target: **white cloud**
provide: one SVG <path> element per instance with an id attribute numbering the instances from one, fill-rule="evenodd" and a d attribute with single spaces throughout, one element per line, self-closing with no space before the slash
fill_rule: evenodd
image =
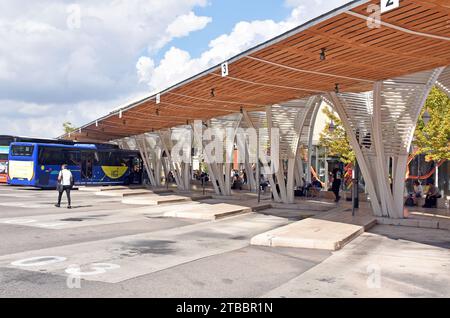
<path id="1" fill-rule="evenodd" d="M 7 0 L 0 2 L 0 102 L 2 113 L 0 120 L 1 133 L 49 137 L 61 134 L 62 122 L 67 121 L 80 125 L 101 116 L 139 96 L 148 95 L 149 90 L 161 90 L 261 42 L 273 37 L 345 2 L 336 0 L 286 0 L 285 5 L 290 7 L 293 13 L 283 21 L 243 21 L 236 24 L 231 32 L 210 41 L 208 50 L 193 58 L 188 52 L 172 46 L 166 51 L 162 60 L 155 64 L 152 55 L 175 38 L 188 35 L 192 32 L 205 28 L 211 21 L 210 17 L 198 16 L 192 11 L 198 6 L 206 6 L 209 0 L 77 0 L 80 10 L 80 26 L 69 28 L 68 21 L 74 11 L 68 9 L 72 1 L 43 0 L 39 1 Z"/>
<path id="2" fill-rule="evenodd" d="M 170 37 L 183 37 L 194 31 L 197 31 L 205 28 L 212 20 L 212 18 L 203 16 L 196 16 L 194 12 L 192 11 L 187 14 L 180 16 L 167 27 L 167 32 Z"/>
<path id="3" fill-rule="evenodd" d="M 348 2 L 344 0 L 329 0 L 325 1 L 315 0 L 286 0 L 285 5 L 292 8 L 291 14 L 285 20 L 277 22 L 272 20 L 254 21 L 248 22 L 244 21 L 237 23 L 229 34 L 224 34 L 210 41 L 208 50 L 202 53 L 199 57 L 193 58 L 188 52 L 172 46 L 165 54 L 164 58 L 156 66 L 154 61 L 149 57 L 145 56 L 140 58 L 136 66 L 139 75 L 144 74 L 146 76 L 140 76 L 141 80 L 147 82 L 152 92 L 160 91 L 210 67 L 218 64 L 243 51 L 289 30 L 317 16 Z"/>
<path id="4" fill-rule="evenodd" d="M 350 0 L 285 0 L 285 6 L 289 7 L 293 9 L 291 17 L 297 20 L 297 21 L 306 22 L 328 12 L 345 4 L 351 2 Z"/>
<path id="5" fill-rule="evenodd" d="M 80 27 L 71 25 L 74 12 L 71 7 L 72 1 L 61 1 L 45 0 L 39 1 L 9 0 L 0 2 L 0 95 L 2 114 L 2 129 L 0 133 L 10 133 L 33 132 L 34 126 L 38 131 L 39 125 L 33 124 L 40 121 L 45 129 L 40 135 L 60 134 L 61 119 L 67 118 L 76 124 L 82 124 L 100 114 L 106 113 L 116 105 L 148 90 L 147 86 L 138 82 L 143 75 L 135 72 L 135 64 L 142 52 L 151 52 L 170 42 L 175 37 L 187 36 L 191 32 L 198 30 L 209 22 L 208 17 L 196 17 L 192 10 L 197 6 L 207 6 L 208 0 L 100 0 L 96 1 L 82 0 L 74 1 L 80 8 Z M 180 29 L 180 19 L 186 23 L 183 33 Z M 103 111 L 96 113 L 91 110 L 98 106 Z M 48 115 L 37 115 L 35 110 Z M 27 109 L 33 109 L 26 118 Z M 166 31 L 171 24 L 172 33 Z"/>
<path id="6" fill-rule="evenodd" d="M 140 83 L 141 82 L 147 82 L 151 80 L 151 76 L 154 70 L 155 65 L 154 61 L 150 58 L 145 56 L 141 56 L 143 57 L 140 57 L 136 65 L 137 70 Z"/>
<path id="7" fill-rule="evenodd" d="M 192 58 L 188 52 L 172 46 L 165 54 L 163 58 L 156 67 L 154 62 L 150 57 L 142 56 L 136 66 L 137 71 L 141 79 L 147 82 L 151 90 L 155 92 L 161 90 L 223 61 L 257 44 L 286 31 L 296 25 L 290 21 L 285 21 L 278 23 L 271 20 L 264 21 L 242 22 L 237 23 L 231 33 L 222 35 L 213 40 L 209 44 L 209 50 L 202 53 L 200 57 L 196 58 Z"/>
<path id="8" fill-rule="evenodd" d="M 0 100 L 1 110 L 0 121 L 1 133 L 6 134 L 43 137 L 55 137 L 63 134 L 63 128 L 62 123 L 69 121 L 76 125 L 81 125 L 103 116 L 111 111 L 127 104 L 132 100 L 141 100 L 144 96 L 143 92 L 130 95 L 128 94 L 113 99 L 101 100 L 89 100 L 76 103 L 33 103 L 11 100 Z"/>

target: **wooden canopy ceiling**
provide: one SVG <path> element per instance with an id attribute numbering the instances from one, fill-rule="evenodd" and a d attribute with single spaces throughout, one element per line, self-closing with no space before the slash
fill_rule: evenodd
<path id="1" fill-rule="evenodd" d="M 266 106 L 336 90 L 336 85 L 340 92 L 360 92 L 370 90 L 373 82 L 435 68 L 450 65 L 450 0 L 400 0 L 400 7 L 382 15 L 382 25 L 378 28 L 369 28 L 367 24 L 368 4 L 379 4 L 379 0 L 358 0 L 346 5 L 228 60 L 229 66 L 229 76 L 222 78 L 220 64 L 160 93 L 161 103 L 156 105 L 156 96 L 152 96 L 123 108 L 84 126 L 75 132 L 59 138 L 90 142 L 113 140 L 181 125 L 197 119 L 204 120 L 239 112 L 241 108 L 248 110 L 262 109 Z M 325 49 L 326 59 L 320 60 L 321 49 Z"/>

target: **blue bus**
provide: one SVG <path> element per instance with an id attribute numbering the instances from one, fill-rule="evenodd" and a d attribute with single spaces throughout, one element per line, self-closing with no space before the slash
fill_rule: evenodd
<path id="1" fill-rule="evenodd" d="M 10 144 L 8 175 L 8 184 L 13 185 L 31 186 L 41 188 L 56 188 L 58 175 L 62 164 L 67 164 L 73 175 L 75 185 L 121 185 L 141 182 L 142 174 L 142 161 L 138 152 L 125 150 L 93 144 L 78 144 L 70 145 L 26 142 L 15 142 Z"/>
<path id="2" fill-rule="evenodd" d="M 72 145 L 75 144 L 74 142 L 65 140 L 47 139 L 27 137 L 16 136 L 6 135 L 0 135 L 0 184 L 7 183 L 8 161 L 9 147 L 11 143 L 16 142 L 24 142 L 47 143 L 68 144 Z"/>

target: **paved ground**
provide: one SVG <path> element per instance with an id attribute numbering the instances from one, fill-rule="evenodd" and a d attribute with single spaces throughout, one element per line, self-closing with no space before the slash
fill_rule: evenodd
<path id="1" fill-rule="evenodd" d="M 369 295 L 382 296 L 449 296 L 449 253 L 450 231 L 444 231 L 378 226 L 336 253 L 320 250 L 255 247 L 248 245 L 252 236 L 285 225 L 309 215 L 323 212 L 335 208 L 333 204 L 305 202 L 302 208 L 287 208 L 277 207 L 257 213 L 250 213 L 216 221 L 203 221 L 162 217 L 165 212 L 175 209 L 192 208 L 199 204 L 210 204 L 212 209 L 217 200 L 152 207 L 122 204 L 120 198 L 105 198 L 88 192 L 74 191 L 74 210 L 53 208 L 55 191 L 41 191 L 0 186 L 0 297 L 246 297 L 365 296 Z M 368 288 L 366 284 L 372 273 L 366 269 L 368 260 L 381 268 L 381 289 Z"/>
<path id="2" fill-rule="evenodd" d="M 450 232 L 442 230 L 424 229 L 404 227 L 383 226 L 377 226 L 369 233 L 365 233 L 329 258 L 309 271 L 264 295 L 266 297 L 450 297 Z"/>

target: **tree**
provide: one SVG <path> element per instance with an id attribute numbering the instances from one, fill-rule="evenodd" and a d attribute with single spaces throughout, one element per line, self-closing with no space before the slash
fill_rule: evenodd
<path id="1" fill-rule="evenodd" d="M 333 112 L 329 107 L 324 107 L 323 112 L 328 118 L 329 122 L 324 129 L 320 134 L 320 138 L 319 145 L 326 148 L 328 155 L 338 157 L 345 164 L 353 163 L 355 160 L 355 154 L 350 145 L 348 139 L 347 134 L 338 115 Z M 334 130 L 330 132 L 330 127 L 329 123 L 333 122 L 335 126 Z"/>
<path id="2" fill-rule="evenodd" d="M 415 137 L 413 144 L 418 148 L 418 154 L 425 154 L 426 161 L 433 161 L 438 162 L 442 160 L 450 160 L 450 98 L 444 93 L 437 88 L 433 88 L 429 95 L 424 108 L 418 121 L 414 137 Z M 430 118 L 429 123 L 425 125 L 423 118 L 425 111 L 428 111 Z"/>
<path id="3" fill-rule="evenodd" d="M 72 123 L 68 121 L 63 123 L 63 128 L 65 133 L 70 133 L 76 130 L 76 129 L 72 124 Z"/>

